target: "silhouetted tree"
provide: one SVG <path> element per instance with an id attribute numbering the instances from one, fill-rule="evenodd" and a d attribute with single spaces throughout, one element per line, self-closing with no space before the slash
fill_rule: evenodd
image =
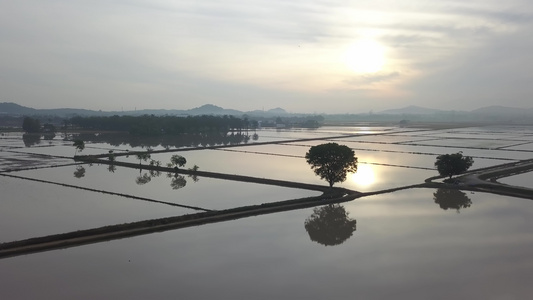
<path id="1" fill-rule="evenodd" d="M 124 131 L 137 136 L 148 136 L 152 137 L 157 136 L 182 134 L 184 133 L 191 134 L 226 133 L 231 130 L 241 131 L 245 127 L 245 123 L 242 119 L 231 116 L 212 116 L 208 115 L 183 117 L 171 116 L 156 116 L 152 115 L 134 116 L 120 116 L 117 115 L 109 117 L 97 116 L 85 117 L 73 117 L 68 121 L 73 125 L 82 128 L 94 130 L 103 130 Z"/>
<path id="2" fill-rule="evenodd" d="M 47 133 L 55 133 L 56 131 L 56 129 L 54 125 L 49 123 L 47 123 L 43 125 L 42 132 Z"/>
<path id="3" fill-rule="evenodd" d="M 436 159 L 435 165 L 438 171 L 441 176 L 449 176 L 450 180 L 453 175 L 457 175 L 464 172 L 469 169 L 472 165 L 474 161 L 473 161 L 472 157 L 462 155 L 462 151 L 454 154 L 446 154 L 437 156 L 437 161 Z"/>
<path id="4" fill-rule="evenodd" d="M 49 140 L 49 141 L 54 139 L 56 135 L 54 132 L 45 132 L 47 133 L 43 133 L 43 139 L 45 140 Z"/>
<path id="5" fill-rule="evenodd" d="M 138 158 L 140 162 L 139 163 L 139 168 L 141 168 L 142 167 L 141 163 L 143 162 L 141 161 L 148 161 L 146 160 L 150 159 L 151 155 L 150 153 L 144 152 L 142 153 L 140 153 L 136 154 L 137 160 Z"/>
<path id="6" fill-rule="evenodd" d="M 329 184 L 331 188 L 335 182 L 342 182 L 346 180 L 346 176 L 348 172 L 357 172 L 357 157 L 355 157 L 354 151 L 347 146 L 334 143 L 327 143 L 311 147 L 305 157 L 308 164 L 310 164 L 316 175 L 320 176 L 321 179 L 325 179 Z"/>
<path id="7" fill-rule="evenodd" d="M 115 155 L 113 150 L 109 150 L 108 153 L 108 158 L 110 162 L 114 162 L 116 159 Z"/>
<path id="8" fill-rule="evenodd" d="M 40 121 L 37 119 L 36 119 L 29 117 L 25 117 L 23 120 L 22 129 L 27 133 L 36 133 L 40 132 Z"/>
<path id="9" fill-rule="evenodd" d="M 187 176 L 191 178 L 194 182 L 198 182 L 199 180 L 198 176 L 194 173 Z M 195 165 L 191 168 L 188 169 L 193 172 L 194 172 L 198 171 L 199 167 L 196 165 Z"/>
<path id="10" fill-rule="evenodd" d="M 78 150 L 80 152 L 84 150 L 85 146 L 85 145 L 84 141 L 80 139 L 77 139 L 73 141 L 73 145 L 75 148 L 75 157 L 77 153 Z"/>
<path id="11" fill-rule="evenodd" d="M 161 175 L 161 171 L 156 170 L 152 169 L 151 168 L 148 172 L 152 178 L 157 177 L 159 177 Z M 151 159 L 149 165 L 151 166 L 155 166 L 159 167 L 161 164 L 162 163 L 158 160 L 155 160 Z"/>
<path id="12" fill-rule="evenodd" d="M 186 163 L 187 162 L 185 158 L 183 156 L 179 155 L 175 154 L 177 155 L 172 155 L 171 160 L 170 158 L 171 164 L 170 162 L 171 166 L 178 167 L 183 167 Z"/>
<path id="13" fill-rule="evenodd" d="M 472 202 L 470 198 L 463 192 L 459 190 L 455 189 L 437 189 L 437 191 L 433 193 L 433 198 L 436 204 L 438 204 L 442 210 L 455 209 L 458 213 L 461 208 L 467 208 L 471 206 Z"/>
<path id="14" fill-rule="evenodd" d="M 318 208 L 314 208 L 311 216 L 305 220 L 305 228 L 308 233 L 311 240 L 326 246 L 332 246 L 341 244 L 351 237 L 356 228 L 356 220 L 349 218 L 345 208 L 336 203 Z"/>

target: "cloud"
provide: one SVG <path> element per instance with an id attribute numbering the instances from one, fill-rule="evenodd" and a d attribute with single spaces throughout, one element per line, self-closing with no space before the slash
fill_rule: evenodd
<path id="1" fill-rule="evenodd" d="M 504 4 L 500 1 L 469 2 L 441 1 L 437 3 L 418 0 L 369 2 L 252 0 L 228 2 L 212 1 L 91 1 L 29 0 L 25 1 L 5 1 L 0 4 L 0 88 L 5 100 L 36 107 L 72 106 L 85 108 L 112 109 L 123 106 L 143 107 L 148 104 L 161 108 L 189 108 L 208 103 L 239 109 L 254 109 L 269 103 L 292 110 L 336 112 L 350 109 L 367 111 L 379 101 L 379 105 L 423 105 L 432 100 L 435 106 L 447 102 L 465 103 L 465 98 L 473 106 L 487 102 L 505 104 L 504 100 L 519 103 L 531 90 L 527 82 L 532 79 L 527 71 L 531 64 L 530 30 L 533 13 L 533 2 L 515 0 Z M 356 41 L 363 38 L 376 40 L 387 49 L 387 61 L 383 70 L 372 74 L 354 74 L 342 60 L 345 50 Z"/>
<path id="2" fill-rule="evenodd" d="M 533 75 L 530 71 L 533 67 L 533 43 L 529 37 L 533 34 L 533 29 L 524 29 L 512 34 L 494 38 L 481 47 L 474 48 L 453 59 L 447 67 L 433 73 L 429 73 L 425 76 L 407 84 L 406 89 L 413 90 L 418 99 L 431 99 L 436 103 L 435 107 L 445 108 L 447 106 L 460 106 L 469 109 L 491 105 L 502 105 L 520 107 L 531 107 L 530 95 L 533 94 L 533 88 L 529 82 L 533 82 Z"/>
<path id="3" fill-rule="evenodd" d="M 380 72 L 355 76 L 351 78 L 346 80 L 345 82 L 351 85 L 366 85 L 375 83 L 386 82 L 391 81 L 400 77 L 401 75 L 399 72 L 395 71 L 393 72 Z"/>

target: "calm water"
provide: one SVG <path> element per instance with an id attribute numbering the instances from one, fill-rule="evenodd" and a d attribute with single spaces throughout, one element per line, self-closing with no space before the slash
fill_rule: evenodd
<path id="1" fill-rule="evenodd" d="M 0 299 L 348 299 L 528 299 L 533 292 L 529 279 L 533 277 L 532 201 L 489 194 L 427 189 L 413 189 L 357 199 L 337 206 L 292 211 L 236 220 L 0 260 Z M 193 213 L 197 210 L 85 190 L 96 189 L 207 209 L 219 209 L 312 196 L 317 192 L 205 178 L 179 178 L 125 168 L 108 169 L 107 165 L 68 165 L 75 149 L 69 144 L 57 139 L 26 147 L 19 134 L 0 137 L 0 171 L 25 167 L 44 167 L 40 169 L 10 172 L 16 176 L 67 184 L 71 187 L 0 176 L 2 195 L 0 203 L 0 242 L 127 222 Z M 326 185 L 310 169 L 303 157 L 310 146 L 331 140 L 354 148 L 359 160 L 359 171 L 339 186 L 361 191 L 372 191 L 420 183 L 436 174 L 433 165 L 436 155 L 460 151 L 475 158 L 474 169 L 532 157 L 533 129 L 526 127 L 499 127 L 420 131 L 386 127 L 327 127 L 316 130 L 260 130 L 258 141 L 283 141 L 298 138 L 325 138 L 321 140 L 283 144 L 235 147 L 230 150 L 198 150 L 179 153 L 187 158 L 187 168 L 195 164 L 202 170 Z M 138 150 L 143 148 L 92 142 L 82 153 L 89 154 Z M 500 180 L 507 183 L 526 186 L 530 185 L 531 173 Z M 174 153 L 151 155 L 165 165 Z M 326 137 L 361 133 L 359 137 L 343 137 L 332 140 Z M 118 159 L 138 163 L 134 156 Z M 314 230 L 330 223 L 328 231 Z"/>
<path id="2" fill-rule="evenodd" d="M 525 173 L 508 177 L 498 179 L 498 183 L 499 182 L 510 185 L 525 187 L 529 188 L 533 188 L 533 173 L 529 172 L 531 173 Z"/>
<path id="3" fill-rule="evenodd" d="M 348 217 L 357 220 L 357 229 L 341 245 L 327 246 L 311 241 L 303 223 L 314 211 L 307 209 L 196 227 L 56 251 L 0 260 L 1 292 L 6 299 L 46 298 L 51 299 L 92 299 L 99 298 L 130 299 L 352 299 L 528 299 L 533 290 L 529 282 L 533 275 L 533 245 L 532 220 L 533 206 L 531 201 L 478 193 L 466 195 L 473 203 L 459 212 L 453 209 L 442 210 L 433 198 L 434 190 L 421 189 L 371 197 L 344 204 Z"/>

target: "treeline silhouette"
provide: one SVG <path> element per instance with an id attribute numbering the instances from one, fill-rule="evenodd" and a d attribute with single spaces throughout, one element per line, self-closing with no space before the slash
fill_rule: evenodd
<path id="1" fill-rule="evenodd" d="M 225 135 L 229 132 L 243 132 L 256 127 L 257 122 L 251 122 L 246 118 L 242 119 L 230 115 L 218 116 L 207 115 L 182 117 L 174 116 L 157 116 L 153 115 L 133 116 L 120 116 L 116 115 L 111 117 L 103 116 L 95 116 L 85 117 L 77 116 L 69 119 L 68 123 L 73 126 L 78 128 L 90 130 L 115 131 L 123 131 L 138 136 L 155 136 L 185 134 L 208 134 L 217 133 Z"/>

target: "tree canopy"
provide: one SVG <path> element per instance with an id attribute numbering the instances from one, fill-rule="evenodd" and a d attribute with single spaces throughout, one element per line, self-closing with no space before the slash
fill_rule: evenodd
<path id="1" fill-rule="evenodd" d="M 438 171 L 441 176 L 449 176 L 450 180 L 453 175 L 457 175 L 462 173 L 469 169 L 472 165 L 474 161 L 473 161 L 472 157 L 467 156 L 463 156 L 462 152 L 457 152 L 459 153 L 439 155 L 436 160 L 435 165 Z"/>
<path id="2" fill-rule="evenodd" d="M 187 163 L 186 158 L 182 157 L 184 156 L 179 155 L 175 154 L 177 155 L 172 155 L 172 156 L 170 160 L 171 161 L 170 166 L 178 167 L 182 167 Z"/>
<path id="3" fill-rule="evenodd" d="M 357 172 L 357 157 L 355 157 L 354 151 L 345 145 L 340 145 L 336 143 L 327 143 L 311 147 L 305 157 L 308 164 L 310 164 L 316 175 L 320 176 L 320 178 L 326 180 L 329 184 L 331 188 L 335 182 L 342 182 L 346 180 L 346 176 L 348 172 Z"/>
<path id="4" fill-rule="evenodd" d="M 67 121 L 74 126 L 85 129 L 97 130 L 126 131 L 135 136 L 155 136 L 185 134 L 209 134 L 217 133 L 225 136 L 229 132 L 240 132 L 249 126 L 249 121 L 229 115 L 221 116 L 213 116 L 209 115 L 181 117 L 175 116 L 157 116 L 153 115 L 133 116 L 120 116 L 116 115 L 111 117 L 103 116 L 96 116 L 86 117 L 76 116 Z"/>
<path id="5" fill-rule="evenodd" d="M 37 119 L 36 119 L 29 117 L 25 117 L 23 120 L 22 129 L 27 133 L 36 133 L 40 132 L 40 126 L 41 128 L 40 121 Z"/>
<path id="6" fill-rule="evenodd" d="M 75 139 L 73 142 L 73 146 L 75 147 L 75 156 L 78 150 L 80 152 L 84 150 L 85 146 L 85 145 L 84 141 L 79 139 Z"/>

